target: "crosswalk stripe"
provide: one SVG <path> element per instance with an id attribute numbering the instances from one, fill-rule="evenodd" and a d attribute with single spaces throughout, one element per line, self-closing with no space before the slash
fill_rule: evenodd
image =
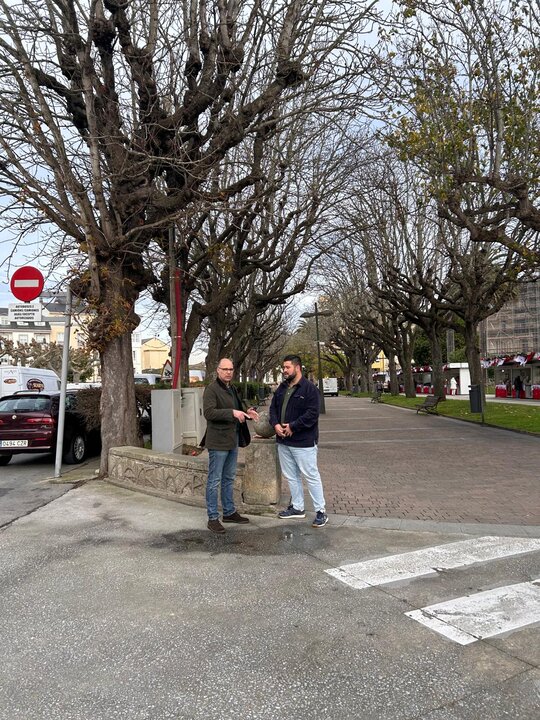
<path id="1" fill-rule="evenodd" d="M 497 559 L 540 550 L 540 539 L 485 536 L 426 548 L 409 552 L 341 566 L 325 570 L 326 573 L 356 589 L 362 589 L 434 574 L 441 570 L 448 570 Z"/>
<path id="2" fill-rule="evenodd" d="M 405 613 L 405 615 L 438 633 L 459 644 L 466 645 L 485 639 L 508 633 L 540 622 L 540 578 L 532 581 L 501 587 L 429 606 Z"/>

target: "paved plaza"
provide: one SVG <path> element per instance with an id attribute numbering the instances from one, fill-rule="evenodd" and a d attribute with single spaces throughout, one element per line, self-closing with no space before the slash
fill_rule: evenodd
<path id="1" fill-rule="evenodd" d="M 520 525 L 540 525 L 540 437 L 491 428 L 437 416 L 428 416 L 388 405 L 371 403 L 369 399 L 340 397 L 326 399 L 327 413 L 320 418 L 320 466 L 330 512 L 352 516 L 457 523 L 474 523 Z"/>

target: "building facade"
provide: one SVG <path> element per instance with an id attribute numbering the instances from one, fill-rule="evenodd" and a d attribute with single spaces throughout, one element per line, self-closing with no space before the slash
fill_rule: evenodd
<path id="1" fill-rule="evenodd" d="M 524 284 L 520 289 L 518 296 L 507 304 L 498 312 L 484 321 L 480 328 L 480 344 L 483 368 L 492 372 L 496 388 L 496 394 L 502 397 L 515 395 L 515 380 L 519 377 L 523 385 L 522 397 L 540 399 L 540 282 Z"/>
<path id="2" fill-rule="evenodd" d="M 488 357 L 527 354 L 533 351 L 540 351 L 540 282 L 523 285 L 516 299 L 509 302 L 498 312 L 485 320 L 482 324 L 480 332 L 481 350 L 483 356 Z"/>

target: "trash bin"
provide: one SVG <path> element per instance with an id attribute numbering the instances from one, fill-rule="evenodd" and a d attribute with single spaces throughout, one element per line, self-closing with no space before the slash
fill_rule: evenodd
<path id="1" fill-rule="evenodd" d="M 258 388 L 258 400 L 260 403 L 264 402 L 265 398 L 265 389 L 264 385 L 260 385 Z"/>
<path id="2" fill-rule="evenodd" d="M 471 413 L 482 413 L 482 400 L 481 385 L 476 384 L 474 385 L 470 385 L 469 388 L 470 409 Z"/>

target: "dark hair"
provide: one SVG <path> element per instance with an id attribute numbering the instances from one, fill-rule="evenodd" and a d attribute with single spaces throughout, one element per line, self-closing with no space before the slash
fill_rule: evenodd
<path id="1" fill-rule="evenodd" d="M 302 361 L 299 355 L 293 354 L 289 354 L 283 358 L 282 362 L 290 362 L 297 366 L 302 367 Z"/>

